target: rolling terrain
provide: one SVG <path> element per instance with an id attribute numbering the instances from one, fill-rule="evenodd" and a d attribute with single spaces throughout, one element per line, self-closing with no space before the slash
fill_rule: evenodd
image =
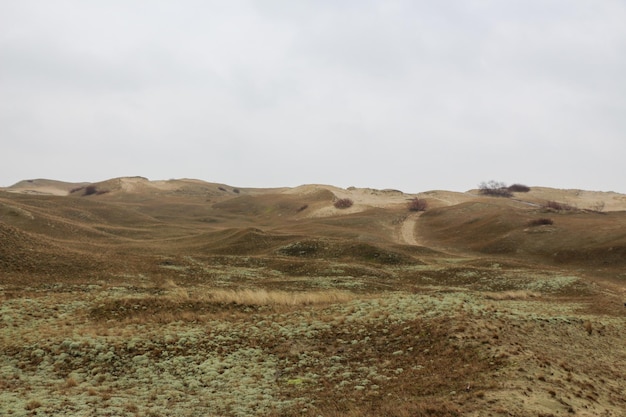
<path id="1" fill-rule="evenodd" d="M 94 183 L 69 183 L 40 179 L 23 181 L 0 190 L 0 415 L 179 416 L 212 415 L 317 416 L 622 416 L 626 401 L 626 194 L 536 187 L 508 198 L 487 196 L 474 189 L 464 193 L 438 190 L 409 195 L 399 191 L 311 185 L 269 189 L 242 188 L 190 179 L 156 181 L 133 176 Z M 426 211 L 410 211 L 407 206 L 415 197 L 427 203 Z M 353 202 L 347 209 L 334 207 L 341 198 Z"/>

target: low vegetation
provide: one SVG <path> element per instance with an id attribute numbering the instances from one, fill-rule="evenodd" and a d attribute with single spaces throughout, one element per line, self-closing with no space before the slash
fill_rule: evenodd
<path id="1" fill-rule="evenodd" d="M 341 199 L 337 199 L 334 203 L 334 207 L 340 209 L 345 209 L 350 207 L 354 204 L 352 199 L 348 198 L 339 198 Z"/>
<path id="2" fill-rule="evenodd" d="M 409 211 L 424 211 L 427 209 L 428 205 L 426 200 L 415 197 L 409 201 L 407 205 Z"/>
<path id="3" fill-rule="evenodd" d="M 500 197 L 511 197 L 513 196 L 512 192 L 506 184 L 502 182 L 492 180 L 490 181 L 481 183 L 479 186 L 479 193 L 483 195 L 489 196 Z"/>
<path id="4" fill-rule="evenodd" d="M 524 193 L 532 191 L 531 190 L 531 188 L 525 185 L 521 184 L 514 184 L 507 187 L 509 191 L 514 192 L 520 192 Z"/>
<path id="5" fill-rule="evenodd" d="M 576 207 L 566 203 L 562 203 L 555 201 L 546 201 L 542 206 L 543 208 L 547 210 L 558 211 L 573 211 L 577 210 Z"/>
<path id="6" fill-rule="evenodd" d="M 244 189 L 239 196 L 231 187 L 189 181 L 152 186 L 146 179 L 143 186 L 113 188 L 110 195 L 94 199 L 0 191 L 0 416 L 187 417 L 196 416 L 331 417 L 430 417 L 621 416 L 626 408 L 623 379 L 626 372 L 624 300 L 626 215 L 616 210 L 618 199 L 607 200 L 607 215 L 593 215 L 588 208 L 564 213 L 541 205 L 536 198 L 547 190 L 529 194 L 525 201 L 478 197 L 468 193 L 424 192 L 433 206 L 418 215 L 408 212 L 414 200 L 397 191 L 354 189 L 339 194 L 358 200 L 358 210 L 335 210 L 335 188 L 306 187 L 296 190 Z M 575 200 L 574 193 L 556 192 L 548 198 L 576 201 L 581 207 L 590 207 L 589 200 Z M 117 182 L 96 183 L 106 189 Z"/>
<path id="7" fill-rule="evenodd" d="M 539 219 L 535 219 L 528 222 L 528 226 L 532 227 L 535 226 L 547 225 L 551 225 L 554 223 L 552 219 L 548 218 L 537 218 Z"/>
<path id="8" fill-rule="evenodd" d="M 98 189 L 98 187 L 94 185 L 89 185 L 87 186 L 74 188 L 70 190 L 70 194 L 72 194 L 77 193 L 82 191 L 82 196 L 100 195 L 104 194 L 109 193 L 109 190 Z"/>

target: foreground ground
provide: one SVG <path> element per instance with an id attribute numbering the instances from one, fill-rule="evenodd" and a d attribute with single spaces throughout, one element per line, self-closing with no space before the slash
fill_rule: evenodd
<path id="1" fill-rule="evenodd" d="M 514 206 L 462 196 L 423 215 L 405 212 L 406 197 L 396 192 L 382 192 L 347 212 L 334 211 L 325 193 L 316 190 L 294 196 L 292 191 L 255 196 L 242 191 L 228 198 L 216 197 L 209 210 L 190 197 L 180 215 L 181 201 L 135 193 L 127 195 L 110 193 L 94 204 L 83 198 L 2 194 L 0 296 L 0 415 L 171 416 L 223 415 L 232 416 L 621 416 L 626 408 L 626 313 L 620 240 L 611 234 L 610 250 L 586 262 L 545 260 L 587 251 L 602 253 L 602 237 L 587 238 L 575 222 L 602 222 L 623 235 L 621 218 L 616 215 L 536 213 L 556 219 L 555 225 L 521 230 L 514 221 L 534 216 L 534 205 Z M 470 221 L 454 230 L 466 230 L 481 222 L 487 249 L 472 246 L 461 232 L 440 231 L 455 221 Z M 542 250 L 559 234 L 574 233 L 597 246 L 579 247 L 572 245 Z M 346 190 L 334 190 L 337 197 L 359 197 Z M 431 207 L 444 197 L 442 193 L 432 196 Z M 465 214 L 456 217 L 455 206 Z"/>

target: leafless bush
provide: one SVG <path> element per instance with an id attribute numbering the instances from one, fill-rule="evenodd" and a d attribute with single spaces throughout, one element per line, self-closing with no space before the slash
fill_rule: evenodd
<path id="1" fill-rule="evenodd" d="M 297 209 L 297 212 L 300 212 L 306 210 L 308 208 L 308 204 L 305 204 L 303 205 Z"/>
<path id="2" fill-rule="evenodd" d="M 94 185 L 88 185 L 90 186 L 86 186 L 84 190 L 84 194 L 83 195 L 87 196 L 95 194 L 98 192 L 97 187 Z"/>
<path id="3" fill-rule="evenodd" d="M 564 203 L 562 203 L 554 201 L 547 201 L 541 206 L 545 209 L 560 211 L 572 211 L 576 209 L 574 206 Z"/>
<path id="4" fill-rule="evenodd" d="M 604 212 L 603 211 L 605 207 L 605 202 L 603 201 L 599 201 L 591 205 L 590 210 L 598 213 Z"/>
<path id="5" fill-rule="evenodd" d="M 512 197 L 512 193 L 506 185 L 505 183 L 492 180 L 488 182 L 482 182 L 479 186 L 479 190 L 480 194 L 485 195 L 499 197 Z"/>
<path id="6" fill-rule="evenodd" d="M 427 207 L 427 203 L 426 200 L 415 197 L 415 198 L 411 199 L 408 204 L 408 210 L 411 211 L 425 211 Z"/>
<path id="7" fill-rule="evenodd" d="M 339 209 L 343 209 L 351 207 L 353 205 L 353 201 L 351 199 L 347 198 L 343 198 L 335 201 L 334 206 L 335 207 Z"/>
<path id="8" fill-rule="evenodd" d="M 528 222 L 528 226 L 532 227 L 534 226 L 547 225 L 551 225 L 553 224 L 553 220 L 549 218 L 537 218 L 539 219 L 532 220 Z"/>
<path id="9" fill-rule="evenodd" d="M 514 184 L 508 187 L 508 189 L 509 191 L 514 192 L 528 192 L 531 190 L 530 187 L 527 186 L 522 184 Z"/>

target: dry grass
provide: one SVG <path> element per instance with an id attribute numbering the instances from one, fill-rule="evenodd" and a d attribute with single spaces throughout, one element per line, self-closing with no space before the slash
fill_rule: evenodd
<path id="1" fill-rule="evenodd" d="M 538 298 L 542 295 L 536 292 L 525 290 L 511 290 L 513 291 L 491 292 L 485 292 L 484 295 L 485 298 L 491 300 L 496 300 L 500 301 L 505 300 L 525 300 Z"/>
<path id="2" fill-rule="evenodd" d="M 271 305 L 282 306 L 300 306 L 339 303 L 344 303 L 354 299 L 354 294 L 339 290 L 319 291 L 295 292 L 259 289 L 243 289 L 241 290 L 213 290 L 204 296 L 210 300 L 221 303 L 234 303 L 242 305 L 265 306 Z"/>

